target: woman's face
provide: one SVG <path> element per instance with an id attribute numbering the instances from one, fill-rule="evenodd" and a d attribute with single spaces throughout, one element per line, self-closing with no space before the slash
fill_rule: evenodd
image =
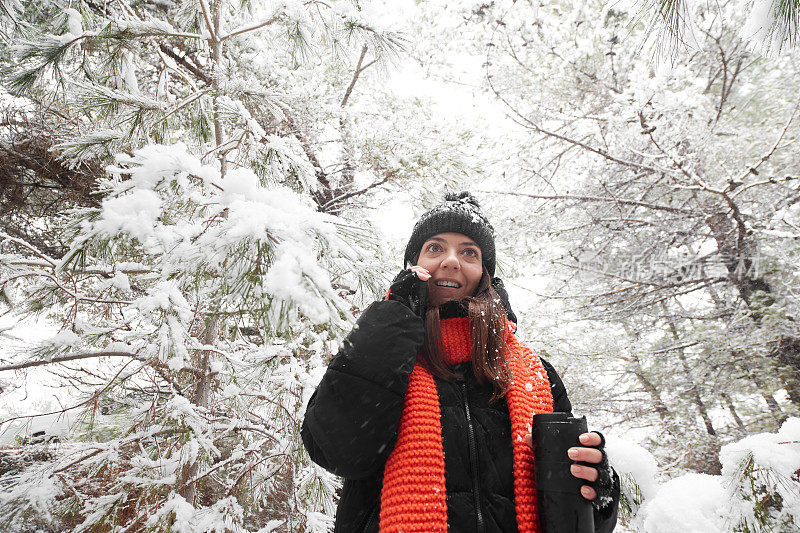
<path id="1" fill-rule="evenodd" d="M 429 303 L 434 306 L 438 306 L 449 300 L 459 300 L 474 295 L 482 276 L 482 256 L 481 251 L 477 244 L 464 235 L 457 233 L 440 233 L 428 239 L 422 246 L 417 262 L 417 266 L 424 268 L 431 277 L 428 281 Z"/>

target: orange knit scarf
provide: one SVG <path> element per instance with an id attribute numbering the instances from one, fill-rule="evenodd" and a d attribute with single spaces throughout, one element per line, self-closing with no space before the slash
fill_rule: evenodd
<path id="1" fill-rule="evenodd" d="M 442 442 L 439 398 L 434 380 L 429 370 L 417 362 L 410 376 L 399 427 L 397 443 L 385 466 L 381 497 L 380 532 L 404 532 L 435 533 L 447 531 L 447 515 L 444 456 Z M 512 332 L 513 325 L 507 321 L 507 355 L 512 375 L 511 387 L 506 396 L 510 414 L 514 472 L 514 487 L 516 518 L 520 533 L 538 532 L 538 525 L 533 452 L 524 440 L 524 435 L 530 433 L 533 414 L 553 411 L 553 402 L 549 381 L 541 362 L 528 347 L 518 342 Z M 472 356 L 468 317 L 441 320 L 442 339 L 449 365 L 469 361 Z"/>

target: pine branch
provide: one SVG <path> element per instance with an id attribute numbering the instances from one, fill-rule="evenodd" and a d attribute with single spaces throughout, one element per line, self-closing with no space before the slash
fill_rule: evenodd
<path id="1" fill-rule="evenodd" d="M 341 205 L 345 200 L 365 193 L 374 188 L 384 184 L 396 176 L 392 175 L 394 174 L 388 173 L 384 178 L 375 182 L 361 189 L 344 194 L 333 198 L 321 206 L 320 210 L 324 212 L 329 212 L 330 209 L 337 205 Z"/>
<path id="2" fill-rule="evenodd" d="M 219 38 L 220 43 L 221 42 L 241 34 L 257 30 L 264 27 L 270 25 L 279 20 L 280 15 L 275 15 L 268 19 L 250 26 L 243 27 L 235 30 L 230 33 L 223 36 Z"/>
<path id="3" fill-rule="evenodd" d="M 589 196 L 581 195 L 542 195 L 523 193 L 500 191 L 479 191 L 488 194 L 499 194 L 549 200 L 572 200 L 590 202 L 605 202 L 644 207 L 648 209 L 692 216 L 699 216 L 698 213 L 692 210 L 634 200 L 610 197 Z"/>
<path id="4" fill-rule="evenodd" d="M 76 305 L 80 302 L 84 302 L 104 304 L 115 305 L 132 305 L 131 301 L 111 299 L 97 298 L 89 297 L 75 291 L 73 291 L 63 285 L 55 275 L 41 271 L 33 271 L 20 274 L 4 280 L 0 283 L 0 287 L 15 279 L 26 277 L 42 277 L 52 281 L 56 288 L 67 294 L 74 301 Z"/>
<path id="5" fill-rule="evenodd" d="M 779 133 L 775 141 L 769 151 L 766 153 L 739 178 L 738 182 L 743 182 L 746 177 L 750 174 L 758 175 L 758 168 L 765 162 L 770 159 L 777 150 L 789 127 L 792 123 L 800 105 L 800 99 L 795 104 L 786 123 Z M 749 187 L 744 187 L 730 196 L 734 198 Z"/>
<path id="6" fill-rule="evenodd" d="M 682 26 L 685 22 L 682 15 L 685 11 L 684 0 L 658 0 L 658 15 L 666 25 L 667 28 L 670 33 L 675 36 L 679 35 Z"/>
<path id="7" fill-rule="evenodd" d="M 211 85 L 211 76 L 204 72 L 201 68 L 190 62 L 187 56 L 182 56 L 177 53 L 169 46 L 163 43 L 159 45 L 159 49 L 165 54 L 174 60 L 179 64 L 188 70 L 207 85 Z"/>
<path id="8" fill-rule="evenodd" d="M 130 357 L 137 359 L 135 354 L 128 352 L 108 351 L 110 352 L 94 352 L 78 354 L 74 354 L 54 357 L 48 360 L 39 360 L 13 364 L 12 365 L 0 366 L 0 372 L 6 371 L 17 370 L 39 366 L 91 358 L 110 357 Z"/>
<path id="9" fill-rule="evenodd" d="M 800 35 L 800 0 L 777 0 L 773 5 L 775 21 L 777 27 L 783 35 L 783 40 L 787 40 L 790 47 L 795 45 Z"/>
<path id="10" fill-rule="evenodd" d="M 381 32 L 359 20 L 348 18 L 343 23 L 347 41 L 351 41 L 355 39 L 356 34 L 364 40 L 369 47 L 373 49 L 378 56 L 389 57 L 396 57 L 405 50 L 406 39 L 400 33 L 392 32 Z"/>
<path id="11" fill-rule="evenodd" d="M 361 72 L 375 61 L 371 62 L 366 66 L 362 68 L 362 64 L 364 59 L 367 52 L 367 47 L 365 44 L 362 48 L 361 53 L 359 58 L 351 81 L 348 87 L 340 104 L 341 107 L 345 107 L 355 85 L 358 79 Z"/>
<path id="12" fill-rule="evenodd" d="M 10 5 L 5 2 L 0 2 L 0 8 L 7 18 L 12 21 L 15 26 L 20 26 L 20 22 L 17 17 L 17 13 L 13 4 Z"/>
<path id="13" fill-rule="evenodd" d="M 111 40 L 124 41 L 140 38 L 149 37 L 167 37 L 207 41 L 207 37 L 202 35 L 188 32 L 181 32 L 177 31 L 168 23 L 157 19 L 139 20 L 122 20 L 118 19 L 113 21 L 97 35 L 98 38 Z"/>
<path id="14" fill-rule="evenodd" d="M 35 83 L 50 69 L 57 69 L 69 50 L 83 41 L 87 41 L 86 46 L 90 48 L 106 47 L 109 41 L 126 44 L 133 40 L 149 37 L 171 37 L 183 39 L 206 40 L 202 35 L 176 31 L 168 23 L 157 20 L 142 21 L 138 20 L 115 20 L 98 32 L 88 32 L 75 36 L 58 36 L 46 34 L 38 34 L 35 39 L 23 39 L 14 45 L 14 53 L 20 65 L 27 64 L 26 68 L 15 69 L 9 77 L 9 85 L 15 91 L 23 94 L 30 91 Z"/>
<path id="15" fill-rule="evenodd" d="M 123 446 L 132 442 L 140 441 L 145 439 L 163 435 L 176 433 L 176 430 L 172 429 L 160 429 L 158 430 L 152 430 L 141 434 L 135 435 L 121 439 L 117 442 L 117 446 Z M 60 473 L 84 461 L 93 457 L 106 450 L 108 448 L 102 447 L 90 452 L 71 462 L 66 465 L 54 470 L 54 473 Z"/>
<path id="16" fill-rule="evenodd" d="M 70 161 L 77 161 L 85 159 L 92 156 L 101 157 L 106 155 L 99 152 L 98 147 L 120 142 L 128 137 L 120 130 L 100 129 L 58 144 L 52 148 L 60 152 L 60 159 Z M 107 149 L 108 153 L 114 151 Z"/>
<path id="17" fill-rule="evenodd" d="M 178 111 L 182 109 L 188 105 L 196 101 L 206 95 L 211 93 L 211 89 L 205 89 L 187 97 L 182 101 L 178 103 L 165 114 L 160 120 L 164 121 L 165 120 Z"/>
<path id="18" fill-rule="evenodd" d="M 108 108 L 115 109 L 120 106 L 126 106 L 140 109 L 146 111 L 159 111 L 163 110 L 163 105 L 155 99 L 140 94 L 113 89 L 106 86 L 79 82 L 74 84 L 81 90 L 78 100 L 82 106 L 89 109 L 98 108 Z"/>
<path id="19" fill-rule="evenodd" d="M 207 4 L 206 0 L 199 0 L 204 18 L 211 37 L 212 42 L 219 42 L 218 35 L 217 37 L 215 25 L 212 21 L 209 8 Z M 216 7 L 219 9 L 219 6 Z"/>
<path id="20" fill-rule="evenodd" d="M 55 267 L 57 263 L 55 259 L 48 256 L 29 243 L 22 239 L 11 236 L 4 232 L 0 231 L 0 239 L 3 241 L 9 241 L 21 246 L 30 251 L 47 263 L 51 267 Z"/>
<path id="21" fill-rule="evenodd" d="M 235 455 L 216 463 L 205 471 L 196 475 L 177 487 L 176 491 L 180 492 L 186 488 L 230 463 L 231 463 L 240 459 L 239 455 Z M 259 440 L 255 444 L 246 449 L 242 450 L 242 454 L 260 451 L 262 444 Z M 260 430 L 260 428 L 252 428 L 244 427 L 240 429 L 253 429 Z M 265 460 L 272 457 L 274 456 L 268 456 Z M 274 436 L 269 435 L 274 440 Z"/>
<path id="22" fill-rule="evenodd" d="M 107 390 L 113 385 L 116 380 L 128 366 L 133 361 L 129 361 L 123 365 L 123 366 L 102 389 L 99 390 L 94 393 L 86 400 L 72 406 L 64 408 L 60 410 L 30 415 L 24 415 L 16 416 L 0 421 L 0 426 L 19 419 L 28 418 L 33 418 L 57 414 L 62 414 L 68 411 L 82 407 L 95 401 Z"/>

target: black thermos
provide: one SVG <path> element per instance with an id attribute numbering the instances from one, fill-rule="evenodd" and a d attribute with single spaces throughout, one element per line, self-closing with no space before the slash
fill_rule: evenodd
<path id="1" fill-rule="evenodd" d="M 570 447 L 581 446 L 578 436 L 588 431 L 587 422 L 585 416 L 578 418 L 559 413 L 534 414 L 532 426 L 533 447 L 535 459 L 536 485 L 538 496 L 538 514 L 541 533 L 594 533 L 593 509 L 590 501 L 585 499 L 580 493 L 580 487 L 587 482 L 574 477 L 570 471 L 571 462 L 566 454 Z"/>

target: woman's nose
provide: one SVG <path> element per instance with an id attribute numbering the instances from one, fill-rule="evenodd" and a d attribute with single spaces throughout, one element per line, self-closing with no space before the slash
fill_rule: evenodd
<path id="1" fill-rule="evenodd" d="M 442 259 L 441 266 L 444 268 L 452 268 L 456 269 L 460 268 L 460 263 L 456 254 L 454 251 L 452 251 L 447 253 L 445 257 Z"/>

